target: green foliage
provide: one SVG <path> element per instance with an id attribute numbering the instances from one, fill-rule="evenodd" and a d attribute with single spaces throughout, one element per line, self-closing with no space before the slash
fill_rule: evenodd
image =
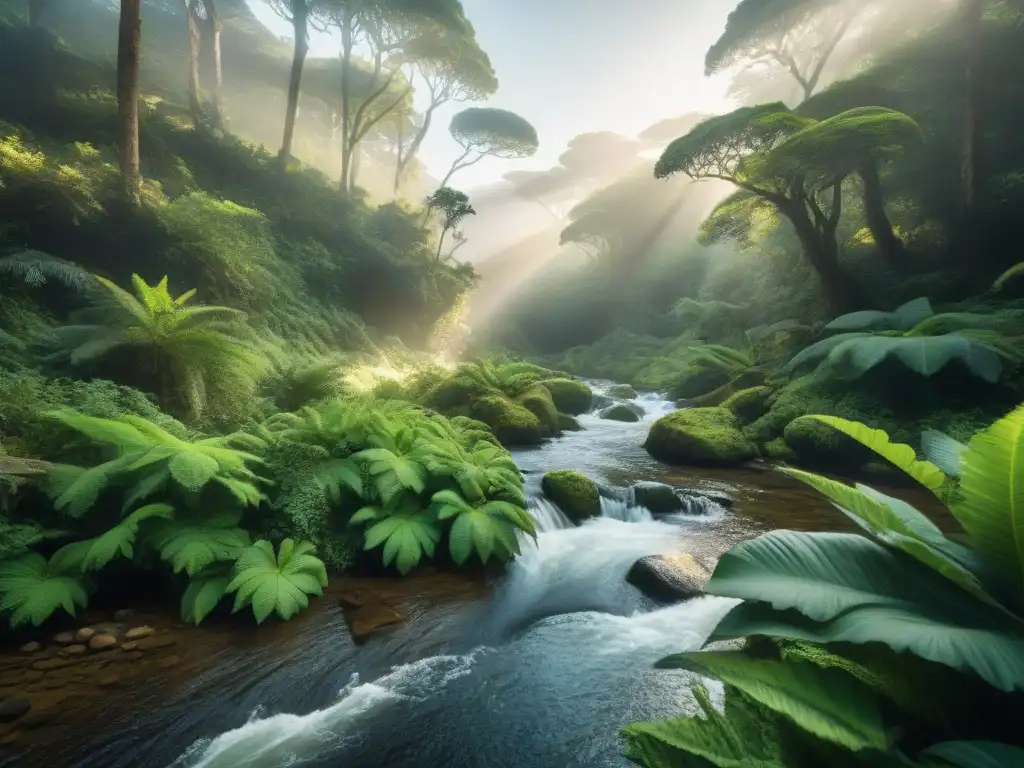
<path id="1" fill-rule="evenodd" d="M 1024 405 L 975 436 L 961 454 L 963 477 L 954 493 L 939 467 L 917 460 L 909 446 L 893 445 L 885 433 L 838 419 L 822 419 L 895 464 L 944 499 L 967 535 L 954 541 L 912 506 L 860 484 L 854 487 L 804 472 L 785 470 L 823 493 L 867 535 L 776 531 L 735 546 L 721 559 L 704 591 L 741 600 L 716 627 L 710 640 L 752 637 L 743 651 L 689 653 L 663 659 L 658 666 L 684 668 L 726 682 L 726 711 L 738 713 L 726 732 L 721 718 L 705 709 L 705 718 L 634 725 L 625 731 L 633 757 L 646 766 L 685 764 L 691 754 L 717 765 L 747 765 L 767 757 L 766 765 L 815 766 L 819 741 L 830 741 L 854 753 L 868 746 L 875 755 L 907 760 L 900 750 L 921 751 L 922 765 L 983 765 L 1018 756 L 1016 748 L 1001 742 L 1014 736 L 992 714 L 1012 704 L 1007 695 L 1024 690 L 1024 570 L 1014 534 L 1019 478 L 1017 462 L 1024 426 Z M 760 738 L 722 740 L 723 733 L 739 732 L 760 732 Z M 763 711 L 742 713 L 745 700 L 758 701 Z M 761 637 L 772 638 L 776 652 L 765 654 Z M 780 716 L 799 729 L 779 728 Z M 879 706 L 879 695 L 896 708 Z M 698 704 L 707 697 L 697 690 Z"/>
<path id="2" fill-rule="evenodd" d="M 150 383 L 166 406 L 180 404 L 192 419 L 197 419 L 207 410 L 228 414 L 252 396 L 263 367 L 262 359 L 242 335 L 241 312 L 227 307 L 186 305 L 195 293 L 194 289 L 175 298 L 169 292 L 166 276 L 153 287 L 133 274 L 134 296 L 103 277 L 94 278 L 106 291 L 97 295 L 87 323 L 62 327 L 57 333 L 71 365 L 88 364 L 125 348 L 138 351 L 140 361 L 150 376 Z"/>
<path id="3" fill-rule="evenodd" d="M 566 515 L 569 519 L 577 522 L 600 515 L 601 507 L 599 489 L 593 481 L 578 472 L 570 470 L 557 470 L 544 474 L 542 481 L 542 490 Z"/>
<path id="4" fill-rule="evenodd" d="M 468 151 L 474 150 L 483 155 L 491 155 L 502 158 L 517 158 L 531 156 L 537 151 L 539 143 L 536 131 L 530 123 L 514 113 L 504 110 L 492 108 L 469 108 L 458 113 L 452 118 L 449 128 L 451 134 L 456 141 Z"/>
<path id="5" fill-rule="evenodd" d="M 930 301 L 923 297 L 911 301 L 890 312 L 868 310 L 851 313 L 838 317 L 826 325 L 825 329 L 830 331 L 849 332 L 910 331 L 934 315 Z"/>
<path id="6" fill-rule="evenodd" d="M 0 563 L 0 613 L 8 616 L 13 629 L 30 623 L 34 626 L 38 626 L 57 610 L 62 608 L 73 617 L 79 608 L 84 608 L 88 602 L 88 594 L 78 574 L 56 556 L 48 562 L 39 554 L 31 553 Z"/>
<path id="7" fill-rule="evenodd" d="M 259 541 L 244 550 L 235 562 L 232 579 L 225 591 L 235 593 L 233 612 L 251 604 L 257 623 L 261 623 L 273 612 L 286 621 L 308 606 L 308 594 L 320 595 L 327 584 L 327 574 L 323 563 L 312 553 L 316 550 L 310 542 L 295 543 L 292 539 L 283 539 L 275 556 L 273 545 L 266 541 Z"/>

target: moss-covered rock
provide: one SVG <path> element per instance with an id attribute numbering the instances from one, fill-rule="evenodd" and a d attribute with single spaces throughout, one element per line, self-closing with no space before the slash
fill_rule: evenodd
<path id="1" fill-rule="evenodd" d="M 740 464 L 759 456 L 758 447 L 741 432 L 739 420 L 731 411 L 723 408 L 697 408 L 677 411 L 667 415 L 655 422 L 650 431 L 644 446 L 653 457 L 669 463 L 703 465 L 731 465 Z"/>
<path id="2" fill-rule="evenodd" d="M 545 436 L 551 436 L 559 433 L 558 411 L 548 389 L 540 384 L 534 384 L 516 397 L 516 401 L 536 416 L 540 422 Z"/>
<path id="3" fill-rule="evenodd" d="M 475 400 L 470 410 L 471 417 L 487 424 L 502 444 L 508 446 L 537 444 L 544 438 L 544 429 L 538 417 L 524 406 L 501 395 L 486 395 Z"/>
<path id="4" fill-rule="evenodd" d="M 612 397 L 629 400 L 635 399 L 637 397 L 637 393 L 633 387 L 627 384 L 622 384 L 614 386 L 606 393 Z"/>
<path id="5" fill-rule="evenodd" d="M 573 416 L 563 413 L 558 413 L 559 424 L 559 428 L 564 431 L 581 431 L 584 429 L 578 420 Z"/>
<path id="6" fill-rule="evenodd" d="M 543 386 L 547 388 L 555 405 L 560 412 L 571 415 L 576 415 L 588 412 L 592 406 L 593 398 L 593 393 L 589 386 L 578 380 L 559 378 L 543 381 Z"/>
<path id="7" fill-rule="evenodd" d="M 670 391 L 671 398 L 690 400 L 706 395 L 728 384 L 732 376 L 728 370 L 703 363 L 699 363 L 690 367 L 673 385 Z"/>
<path id="8" fill-rule="evenodd" d="M 474 399 L 490 394 L 500 394 L 487 388 L 484 384 L 465 376 L 456 375 L 442 381 L 430 390 L 423 399 L 423 404 L 438 411 L 446 413 L 454 409 L 468 407 Z"/>
<path id="9" fill-rule="evenodd" d="M 761 451 L 764 458 L 771 461 L 790 462 L 797 460 L 797 454 L 789 447 L 784 438 L 780 437 L 772 440 L 761 446 Z"/>
<path id="10" fill-rule="evenodd" d="M 804 415 L 794 420 L 785 428 L 784 437 L 786 445 L 793 451 L 800 462 L 809 466 L 830 467 L 842 469 L 858 469 L 876 458 L 876 454 L 850 437 L 819 420 Z"/>
<path id="11" fill-rule="evenodd" d="M 722 403 L 722 407 L 726 408 L 733 412 L 744 426 L 749 424 L 764 415 L 768 409 L 768 402 L 772 390 L 766 386 L 755 386 L 738 391 Z"/>
<path id="12" fill-rule="evenodd" d="M 559 470 L 546 473 L 542 480 L 542 490 L 549 499 L 559 506 L 569 519 L 577 523 L 600 514 L 600 496 L 598 485 L 580 473 L 572 470 Z"/>
<path id="13" fill-rule="evenodd" d="M 600 412 L 600 418 L 607 420 L 611 420 L 623 422 L 636 422 L 640 420 L 640 415 L 632 408 L 625 404 L 616 404 Z"/>

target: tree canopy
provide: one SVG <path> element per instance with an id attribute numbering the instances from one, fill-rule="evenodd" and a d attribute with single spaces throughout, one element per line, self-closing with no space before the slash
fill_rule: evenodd
<path id="1" fill-rule="evenodd" d="M 517 114 L 503 109 L 474 107 L 459 112 L 452 119 L 449 128 L 452 137 L 464 148 L 464 153 L 454 161 L 449 171 L 441 183 L 443 187 L 455 172 L 478 162 L 487 156 L 509 159 L 529 157 L 537 152 L 539 141 L 536 130 L 528 121 Z"/>

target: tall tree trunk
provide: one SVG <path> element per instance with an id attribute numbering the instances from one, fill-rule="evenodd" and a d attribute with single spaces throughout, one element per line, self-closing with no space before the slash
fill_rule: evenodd
<path id="1" fill-rule="evenodd" d="M 28 0 L 28 12 L 29 24 L 32 26 L 36 26 L 40 24 L 42 14 L 48 4 L 49 0 Z"/>
<path id="2" fill-rule="evenodd" d="M 438 246 L 436 256 L 436 262 L 440 264 L 440 260 L 442 248 L 445 237 L 447 231 L 447 227 L 442 230 L 439 239 Z"/>
<path id="3" fill-rule="evenodd" d="M 980 108 L 980 91 L 981 85 L 980 68 L 982 23 L 987 0 L 964 0 L 963 19 L 965 56 L 965 76 L 966 96 L 961 174 L 962 182 L 962 233 L 965 252 L 959 255 L 970 259 L 975 258 L 978 192 L 982 175 L 980 170 L 982 131 Z"/>
<path id="4" fill-rule="evenodd" d="M 291 154 L 298 109 L 304 63 L 308 53 L 308 11 L 307 0 L 292 0 L 291 7 L 294 38 L 293 56 L 287 101 L 283 141 L 279 154 L 282 169 L 286 167 Z"/>
<path id="5" fill-rule="evenodd" d="M 838 258 L 838 245 L 833 227 L 830 232 L 819 228 L 811 221 L 802 205 L 794 203 L 780 208 L 781 212 L 791 221 L 801 244 L 804 258 L 817 275 L 831 313 L 836 316 L 864 308 L 865 303 L 862 291 L 841 269 Z"/>
<path id="6" fill-rule="evenodd" d="M 416 156 L 431 126 L 433 114 L 440 104 L 432 102 L 425 112 L 423 122 L 410 145 L 404 155 L 399 151 L 395 179 L 395 193 L 397 194 L 403 176 L 409 165 Z"/>
<path id="7" fill-rule="evenodd" d="M 202 109 L 200 97 L 200 34 L 195 12 L 194 0 L 184 0 L 184 9 L 187 23 L 188 45 L 188 93 L 189 107 L 194 126 L 198 128 L 202 119 Z"/>
<path id="8" fill-rule="evenodd" d="M 119 162 L 124 197 L 130 206 L 137 207 L 141 204 L 141 186 L 139 144 L 139 108 L 141 25 L 141 0 L 121 0 L 119 27 L 117 66 L 117 92 L 120 133 L 119 138 Z"/>
<path id="9" fill-rule="evenodd" d="M 223 98 L 223 81 L 221 47 L 221 38 L 222 24 L 216 9 L 215 0 L 202 0 L 205 9 L 206 19 L 205 37 L 207 38 L 208 53 L 212 69 L 213 120 L 216 127 L 222 128 L 225 116 Z"/>
<path id="10" fill-rule="evenodd" d="M 362 162 L 362 153 L 357 149 L 353 153 L 350 165 L 350 173 L 349 186 L 350 190 L 354 190 L 356 188 L 359 174 Z"/>
<path id="11" fill-rule="evenodd" d="M 863 185 L 863 202 L 867 224 L 879 250 L 887 264 L 896 271 L 902 273 L 908 269 L 907 251 L 903 243 L 896 235 L 885 209 L 885 193 L 876 163 L 871 160 L 858 171 Z"/>
<path id="12" fill-rule="evenodd" d="M 345 192 L 349 191 L 350 164 L 351 158 L 350 145 L 351 103 L 351 63 L 353 47 L 353 36 L 351 11 L 346 7 L 342 12 L 341 33 L 342 38 L 341 83 L 341 119 L 342 139 L 341 143 L 342 161 L 341 177 L 339 184 L 340 191 Z"/>

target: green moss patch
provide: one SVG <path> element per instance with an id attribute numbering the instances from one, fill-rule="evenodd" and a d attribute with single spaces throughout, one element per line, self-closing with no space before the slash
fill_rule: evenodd
<path id="1" fill-rule="evenodd" d="M 572 470 L 561 470 L 546 473 L 542 480 L 542 490 L 550 500 L 557 504 L 570 520 L 577 523 L 600 514 L 600 494 L 596 484 L 580 473 Z"/>
<path id="2" fill-rule="evenodd" d="M 653 457 L 671 464 L 717 465 L 731 465 L 740 464 L 759 456 L 758 447 L 741 432 L 739 420 L 732 412 L 724 408 L 697 408 L 680 410 L 662 417 L 652 426 L 644 446 Z"/>

